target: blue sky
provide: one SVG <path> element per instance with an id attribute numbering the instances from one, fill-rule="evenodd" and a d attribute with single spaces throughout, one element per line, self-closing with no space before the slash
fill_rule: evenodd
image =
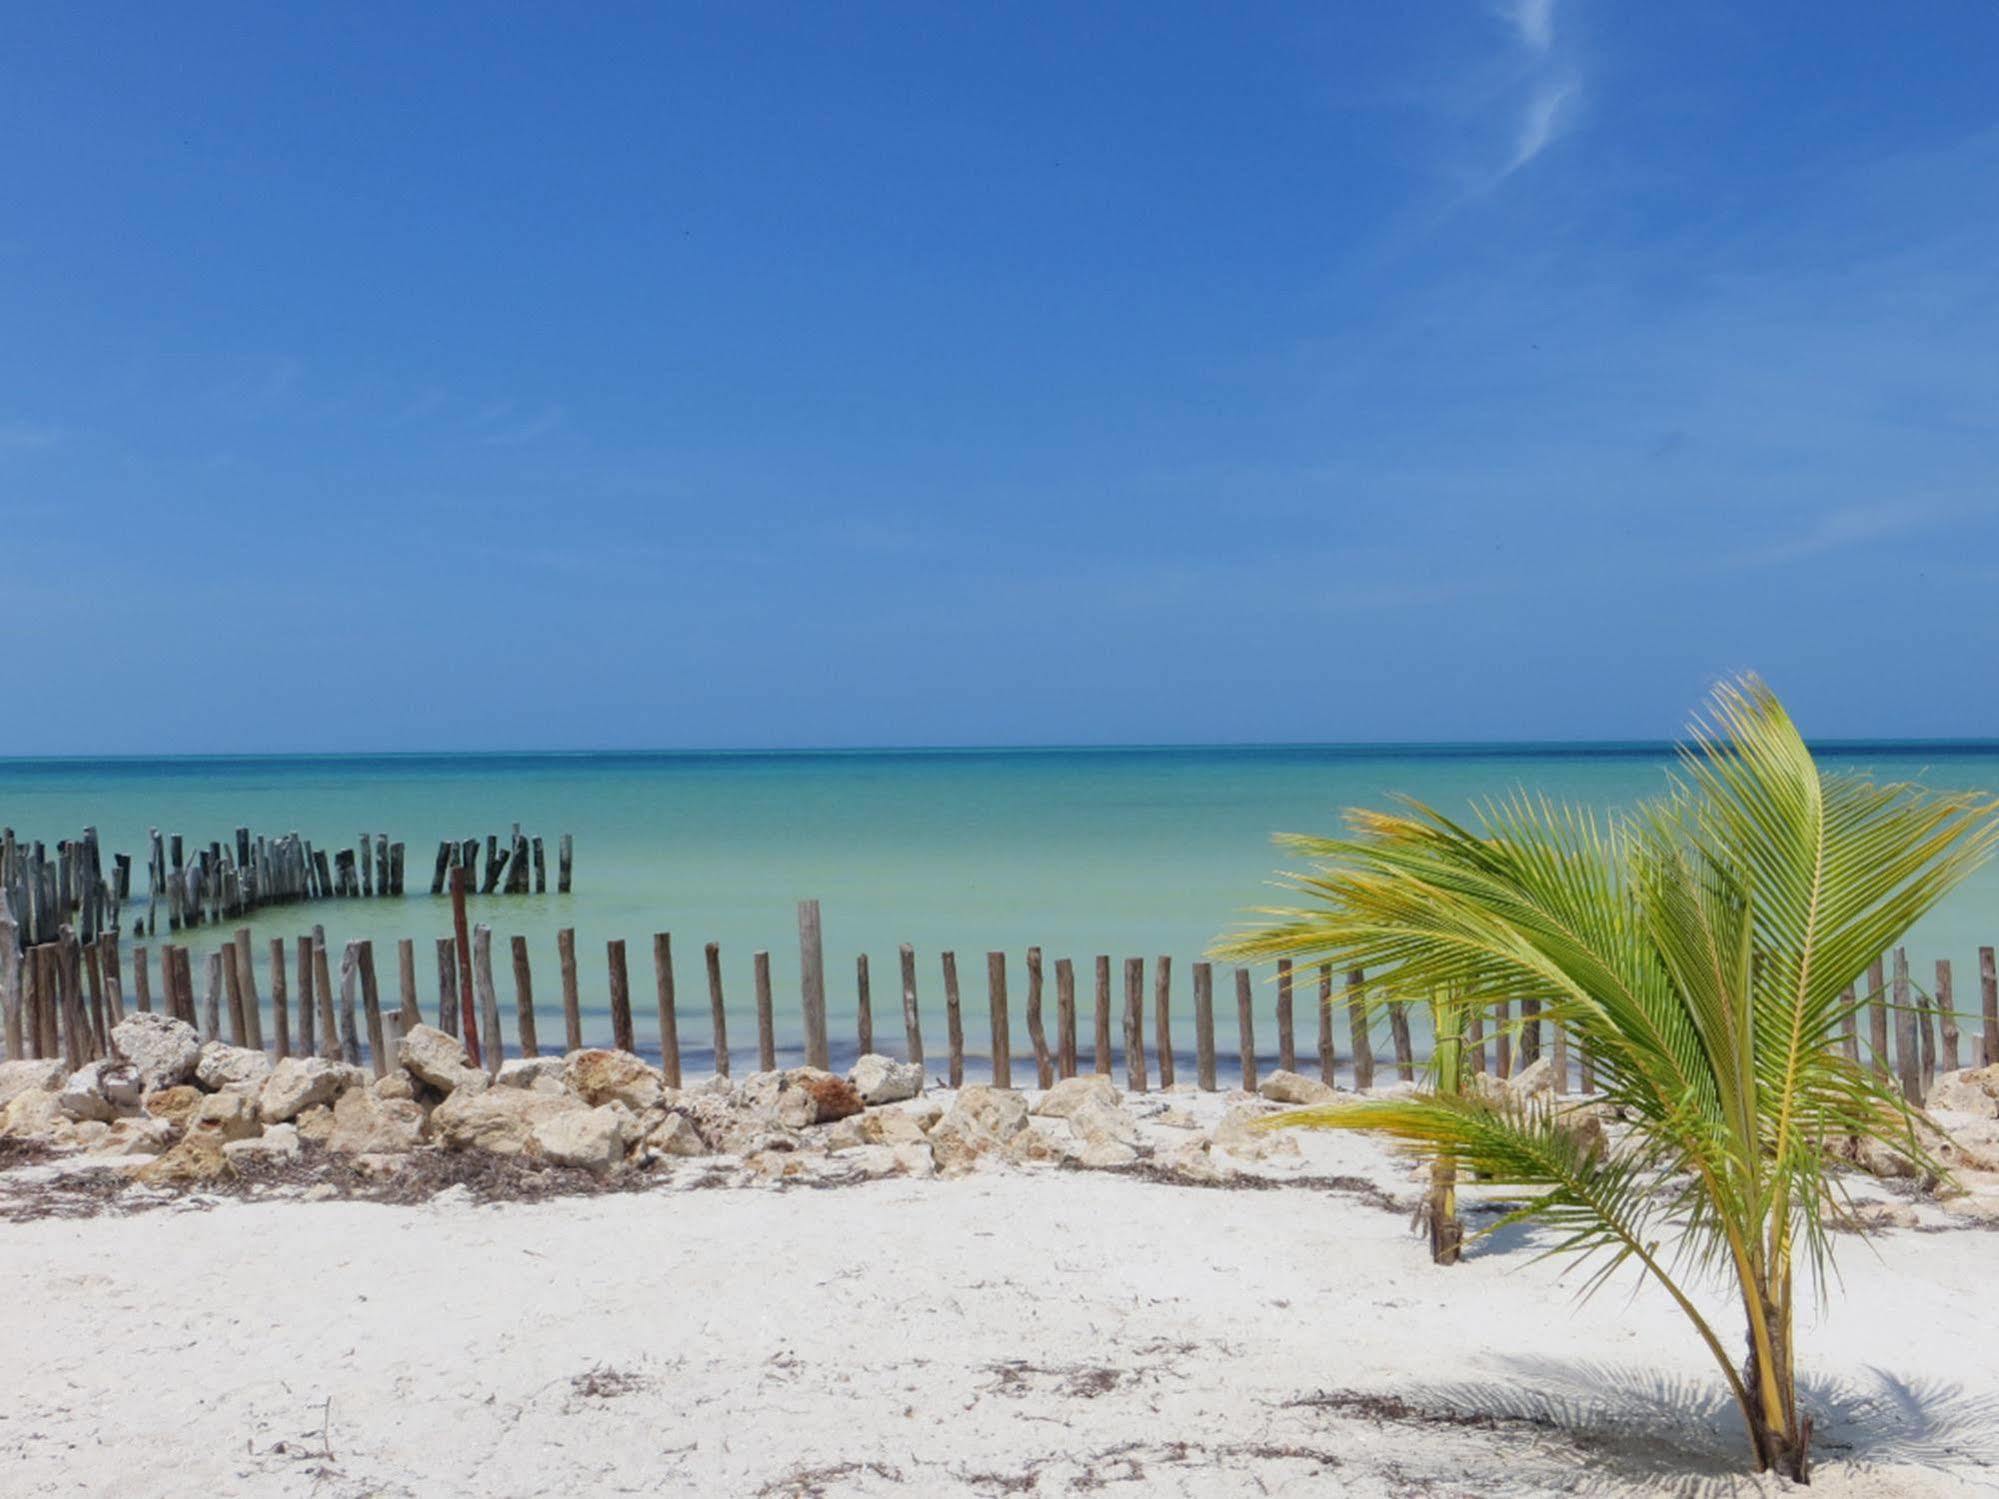
<path id="1" fill-rule="evenodd" d="M 19 6 L 0 71 L 0 578 L 16 692 L 6 752 L 1666 736 L 1718 672 L 1761 669 L 1816 736 L 1996 734 L 1999 627 L 1999 8 L 1979 2 L 1620 5 L 1534 0 L 1515 5 Z"/>

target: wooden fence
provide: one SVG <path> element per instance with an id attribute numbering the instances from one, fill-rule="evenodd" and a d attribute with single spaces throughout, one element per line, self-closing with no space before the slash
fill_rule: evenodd
<path id="1" fill-rule="evenodd" d="M 159 947 L 158 1007 L 210 1038 L 291 1055 L 324 1055 L 387 1071 L 393 1041 L 424 1019 L 414 939 L 396 943 L 395 1004 L 385 1007 L 373 943 L 348 940 L 339 953 L 338 982 L 323 926 L 297 936 L 289 964 L 285 938 L 267 939 L 272 1035 L 267 1042 L 249 928 L 203 956 L 198 1004 L 194 950 L 171 941 Z M 1087 997 L 1071 958 L 1053 962 L 1053 1031 L 1047 1015 L 1050 966 L 1036 946 L 1025 952 L 1024 1051 L 1012 1023 L 1009 954 L 985 955 L 991 1067 L 994 1084 L 1010 1089 L 1017 1058 L 1042 1089 L 1083 1069 L 1083 1039 L 1090 1038 L 1090 1071 L 1112 1076 L 1121 1066 L 1128 1088 L 1172 1087 L 1184 1058 L 1174 1046 L 1175 965 L 1168 955 L 1152 960 L 1150 1050 L 1148 1054 L 1146 959 L 1125 958 L 1119 995 L 1109 954 L 1096 956 Z M 109 1032 L 127 1012 L 117 935 L 87 941 L 66 925 L 54 941 L 16 947 L 12 917 L 0 910 L 0 997 L 8 1057 L 60 1057 L 73 1068 L 109 1052 Z M 1414 1080 L 1419 1062 L 1405 1004 L 1390 1004 L 1382 1024 L 1369 1023 L 1366 973 L 1322 965 L 1302 971 L 1282 960 L 1276 970 L 1274 1035 L 1259 1041 L 1253 974 L 1233 969 L 1239 1082 L 1254 1090 L 1266 1059 L 1285 1071 L 1298 1071 L 1297 996 L 1303 986 L 1315 1013 L 1316 1072 L 1329 1085 L 1342 1065 L 1338 1034 L 1344 1016 L 1351 1084 Z M 1992 947 L 1979 949 L 1982 1034 L 1965 1049 L 1948 960 L 1937 962 L 1935 988 L 1924 994 L 1911 982 L 1904 950 L 1875 965 L 1865 995 L 1854 995 L 1842 1043 L 1849 1058 L 1862 1059 L 1859 1016 L 1867 1018 L 1866 1054 L 1878 1071 L 1894 1071 L 1907 1097 L 1919 1102 L 1937 1072 L 1999 1060 L 1999 988 Z M 475 1063 L 494 1073 L 507 1051 L 489 925 L 466 920 L 470 864 L 453 864 L 454 935 L 436 938 L 433 1024 L 463 1040 Z M 1467 1039 L 1472 1070 L 1509 1078 L 1548 1055 L 1557 1091 L 1595 1092 L 1593 1063 L 1526 998 L 1474 1018 Z M 596 1043 L 637 1051 L 626 942 L 610 940 L 604 957 L 611 1036 L 585 1037 L 574 928 L 563 928 L 556 941 L 565 1052 Z M 905 943 L 897 953 L 902 1046 L 877 1033 L 871 967 L 865 954 L 855 963 L 857 1052 L 893 1051 L 918 1064 L 926 1061 L 917 953 Z M 819 902 L 799 904 L 800 1014 L 805 1061 L 820 1068 L 832 1063 Z M 683 1022 L 671 933 L 651 939 L 661 1062 L 669 1086 L 681 1083 Z M 1195 1085 L 1208 1092 L 1220 1086 L 1212 963 L 1190 964 Z M 515 1055 L 541 1056 L 531 955 L 525 937 L 509 941 Z M 954 1088 L 966 1079 L 965 1025 L 956 953 L 938 954 L 946 1026 L 945 1075 Z M 732 1066 L 720 947 L 703 948 L 707 1019 L 714 1072 L 729 1077 Z M 777 1066 L 776 1023 L 768 951 L 752 956 L 757 1070 Z M 133 1007 L 150 1012 L 156 1004 L 149 951 L 132 949 Z M 1389 1052 L 1378 1067 L 1374 1044 L 1384 1038 Z M 1111 1044 L 1120 1019 L 1123 1048 Z"/>
<path id="2" fill-rule="evenodd" d="M 232 840 L 189 849 L 181 835 L 149 830 L 148 895 L 145 913 L 134 917 L 132 936 L 158 935 L 160 906 L 164 903 L 169 932 L 234 920 L 266 907 L 328 899 L 402 897 L 405 892 L 405 844 L 381 832 L 360 835 L 355 846 L 328 852 L 293 832 L 271 838 L 238 826 Z M 0 888 L 17 923 L 17 946 L 32 947 L 57 942 L 63 927 L 72 927 L 85 947 L 122 932 L 122 914 L 132 895 L 133 856 L 114 853 L 108 879 L 94 826 L 76 840 L 59 841 L 53 859 L 42 842 L 19 842 L 12 828 L 0 829 Z M 547 880 L 542 838 L 525 836 L 516 823 L 504 842 L 496 835 L 485 836 L 486 875 L 479 893 L 546 894 Z M 480 839 L 441 842 L 431 894 L 442 894 L 449 867 L 475 868 Z M 558 894 L 571 893 L 574 840 L 564 833 L 559 846 Z"/>

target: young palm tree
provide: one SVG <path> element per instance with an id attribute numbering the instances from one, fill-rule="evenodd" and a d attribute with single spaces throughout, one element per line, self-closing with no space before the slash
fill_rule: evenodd
<path id="1" fill-rule="evenodd" d="M 1556 1229 L 1556 1250 L 1592 1257 L 1591 1289 L 1628 1261 L 1672 1295 L 1718 1362 L 1742 1410 L 1756 1467 L 1807 1478 L 1811 1423 L 1798 1409 L 1794 1367 L 1795 1262 L 1802 1247 L 1822 1294 L 1830 1251 L 1825 1218 L 1844 1198 L 1827 1160 L 1834 1142 L 1867 1137 L 1933 1171 L 1907 1108 L 1885 1077 L 1842 1056 L 1843 990 L 1992 851 L 1999 807 L 1986 798 L 1822 773 L 1776 697 L 1754 677 L 1719 687 L 1662 799 L 1610 818 L 1523 795 L 1484 808 L 1471 828 L 1413 802 L 1392 813 L 1350 812 L 1351 837 L 1281 839 L 1316 867 L 1288 882 L 1306 903 L 1273 911 L 1221 950 L 1238 961 L 1282 956 L 1370 968 L 1381 978 L 1375 998 L 1450 995 L 1470 1007 L 1529 992 L 1544 997 L 1541 1015 L 1589 1050 L 1604 1097 L 1630 1125 L 1628 1138 L 1608 1156 L 1584 1147 L 1554 1106 L 1438 1087 L 1409 1098 L 1350 1101 L 1284 1115 L 1289 1124 L 1383 1132 L 1428 1159 L 1444 1183 L 1469 1170 L 1484 1182 L 1535 1193 L 1508 1221 L 1535 1219 Z M 1681 1283 L 1702 1270 L 1725 1274 L 1740 1297 L 1748 1348 L 1740 1368 Z M 1662 1251 L 1662 1229 L 1677 1229 L 1678 1254 Z"/>

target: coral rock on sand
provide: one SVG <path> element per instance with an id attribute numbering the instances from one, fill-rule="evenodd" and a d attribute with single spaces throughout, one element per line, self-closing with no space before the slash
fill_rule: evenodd
<path id="1" fill-rule="evenodd" d="M 196 1081 L 205 1089 L 212 1091 L 240 1091 L 257 1094 L 273 1069 L 272 1058 L 261 1050 L 230 1045 L 212 1040 L 201 1047 L 196 1068 Z"/>
<path id="2" fill-rule="evenodd" d="M 1002 1147 L 1028 1127 L 1028 1104 L 1019 1094 L 997 1091 L 987 1085 L 973 1084 L 960 1090 L 949 1111 L 927 1134 L 938 1167 L 947 1171 L 967 1169 L 983 1154 Z"/>
<path id="3" fill-rule="evenodd" d="M 202 1046 L 195 1027 L 162 1014 L 142 1012 L 132 1015 L 112 1028 L 110 1035 L 113 1050 L 135 1066 L 148 1092 L 194 1081 Z"/>
<path id="4" fill-rule="evenodd" d="M 456 1090 L 431 1113 L 430 1126 L 434 1140 L 451 1149 L 481 1149 L 500 1155 L 520 1156 L 529 1153 L 536 1125 L 561 1113 L 586 1110 L 589 1106 L 572 1094 L 551 1095 L 520 1089 L 493 1089 L 479 1092 Z"/>
<path id="5" fill-rule="evenodd" d="M 1297 1157 L 1300 1153 L 1297 1141 L 1287 1132 L 1261 1130 L 1254 1127 L 1259 1120 L 1281 1117 L 1281 1112 L 1264 1111 L 1249 1107 L 1236 1107 L 1227 1111 L 1216 1127 L 1213 1137 L 1213 1146 L 1241 1159 L 1262 1161 L 1277 1157 Z"/>
<path id="6" fill-rule="evenodd" d="M 815 1111 L 811 1122 L 825 1124 L 861 1113 L 866 1105 L 856 1088 L 845 1079 L 819 1069 L 807 1067 L 792 1070 L 787 1076 L 790 1087 L 803 1092 L 813 1100 Z"/>
<path id="7" fill-rule="evenodd" d="M 547 1093 L 562 1092 L 565 1087 L 566 1059 L 561 1057 L 514 1058 L 503 1062 L 494 1081 L 496 1086 L 518 1088 Z"/>
<path id="8" fill-rule="evenodd" d="M 570 1110 L 538 1120 L 532 1131 L 533 1148 L 544 1160 L 557 1165 L 578 1167 L 603 1176 L 622 1165 L 628 1142 L 638 1134 L 638 1122 L 631 1112 L 621 1103 L 613 1102 L 586 1110 Z"/>
<path id="9" fill-rule="evenodd" d="M 54 1092 L 60 1089 L 67 1076 L 67 1069 L 60 1060 L 17 1060 L 0 1063 L 0 1110 L 4 1108 L 22 1094 L 33 1091 Z"/>
<path id="10" fill-rule="evenodd" d="M 405 1153 L 420 1145 L 425 1114 L 421 1106 L 412 1100 L 385 1098 L 365 1087 L 353 1087 L 340 1094 L 332 1107 L 332 1127 L 324 1142 L 329 1149 L 351 1155 Z"/>
<path id="11" fill-rule="evenodd" d="M 142 1184 L 162 1186 L 197 1184 L 214 1180 L 230 1169 L 225 1152 L 226 1142 L 218 1134 L 190 1134 L 171 1149 L 142 1165 L 132 1176 Z"/>
<path id="12" fill-rule="evenodd" d="M 469 1055 L 460 1040 L 436 1028 L 419 1024 L 400 1038 L 397 1045 L 397 1061 L 403 1069 L 439 1092 L 450 1094 L 462 1089 L 471 1092 L 483 1091 L 487 1083 L 486 1075 L 470 1065 Z"/>
<path id="13" fill-rule="evenodd" d="M 259 1095 L 259 1112 L 266 1124 L 290 1121 L 307 1108 L 332 1103 L 348 1090 L 367 1080 L 363 1069 L 321 1057 L 290 1057 L 278 1062 L 265 1082 Z"/>
<path id="14" fill-rule="evenodd" d="M 1308 1105 L 1326 1102 L 1336 1098 L 1336 1090 L 1322 1082 L 1291 1071 L 1278 1070 L 1263 1081 L 1257 1090 L 1260 1096 L 1271 1101 L 1289 1105 Z"/>
<path id="15" fill-rule="evenodd" d="M 585 1049 L 570 1054 L 564 1059 L 563 1082 L 568 1090 L 593 1107 L 617 1101 L 637 1115 L 660 1106 L 664 1091 L 662 1074 L 630 1053 L 609 1049 Z"/>
<path id="16" fill-rule="evenodd" d="M 189 1137 L 208 1136 L 224 1141 L 254 1137 L 262 1132 L 255 1100 L 243 1092 L 227 1091 L 204 1096 L 187 1120 L 186 1128 Z"/>
<path id="17" fill-rule="evenodd" d="M 1067 1118 L 1087 1102 L 1098 1100 L 1113 1106 L 1119 1105 L 1120 1094 L 1109 1078 L 1097 1074 L 1063 1079 L 1046 1092 L 1032 1111 L 1038 1117 Z"/>
<path id="18" fill-rule="evenodd" d="M 1555 1079 L 1552 1061 L 1543 1056 L 1505 1080 L 1505 1087 L 1515 1098 L 1529 1098 L 1544 1095 L 1553 1096 Z"/>
<path id="19" fill-rule="evenodd" d="M 822 1070 L 807 1067 L 751 1074 L 733 1094 L 728 1105 L 741 1114 L 788 1129 L 803 1129 L 815 1124 L 831 1123 L 862 1112 L 865 1106 L 855 1088 L 845 1080 Z"/>
<path id="20" fill-rule="evenodd" d="M 103 1059 L 87 1064 L 68 1078 L 59 1096 L 59 1106 L 64 1114 L 75 1121 L 92 1120 L 106 1122 L 139 1112 L 144 1091 L 138 1071 L 130 1062 Z"/>
<path id="21" fill-rule="evenodd" d="M 1939 1074 L 1925 1099 L 1925 1108 L 1989 1118 L 1999 1117 L 1999 1064 Z"/>
<path id="22" fill-rule="evenodd" d="M 90 1147 L 93 1155 L 108 1157 L 148 1157 L 157 1155 L 171 1147 L 176 1132 L 173 1126 L 161 1119 L 139 1116 L 117 1120 L 109 1126 L 103 1139 Z"/>
<path id="23" fill-rule="evenodd" d="M 649 1134 L 646 1142 L 656 1153 L 669 1156 L 688 1157 L 709 1154 L 707 1145 L 686 1115 L 671 1111 Z"/>
<path id="24" fill-rule="evenodd" d="M 0 1111 L 0 1137 L 15 1138 L 36 1138 L 52 1134 L 58 1125 L 69 1122 L 61 1110 L 58 1093 L 36 1089 L 21 1092 Z"/>
<path id="25" fill-rule="evenodd" d="M 167 1122 L 177 1129 L 184 1128 L 204 1096 L 196 1086 L 183 1084 L 146 1094 L 143 1100 L 144 1111 L 153 1118 Z"/>
<path id="26" fill-rule="evenodd" d="M 1070 1131 L 1086 1150 L 1090 1147 L 1112 1144 L 1119 1145 L 1136 1154 L 1142 1140 L 1137 1120 L 1119 1105 L 1094 1097 L 1069 1115 L 1068 1122 Z"/>
<path id="27" fill-rule="evenodd" d="M 897 1062 L 886 1056 L 870 1053 L 860 1057 L 849 1074 L 849 1080 L 865 1105 L 874 1106 L 909 1100 L 921 1095 L 925 1081 L 924 1068 L 918 1064 Z"/>
<path id="28" fill-rule="evenodd" d="M 1131 1165 L 1139 1159 L 1139 1152 L 1131 1146 L 1111 1139 L 1101 1139 L 1084 1145 L 1075 1158 L 1079 1164 L 1092 1169 L 1108 1169 Z"/>
<path id="29" fill-rule="evenodd" d="M 297 1128 L 289 1123 L 271 1126 L 260 1136 L 226 1142 L 222 1148 L 224 1158 L 232 1165 L 239 1166 L 253 1160 L 274 1161 L 289 1161 L 298 1159 L 301 1153 L 300 1137 Z"/>

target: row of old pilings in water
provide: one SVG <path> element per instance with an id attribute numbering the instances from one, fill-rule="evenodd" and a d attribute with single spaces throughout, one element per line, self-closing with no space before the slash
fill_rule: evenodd
<path id="1" fill-rule="evenodd" d="M 146 908 L 131 919 L 131 935 L 138 939 L 159 931 L 162 908 L 170 932 L 236 919 L 266 907 L 332 899 L 402 897 L 405 892 L 405 844 L 382 832 L 360 835 L 354 847 L 328 851 L 293 831 L 280 836 L 255 835 L 245 826 L 234 829 L 233 839 L 190 848 L 183 836 L 149 829 Z M 0 893 L 15 919 L 21 949 L 54 942 L 66 926 L 86 945 L 124 932 L 126 908 L 133 903 L 133 855 L 114 852 L 107 868 L 97 829 L 89 826 L 76 840 L 60 840 L 52 851 L 41 841 L 18 839 L 12 828 L 0 829 Z M 547 894 L 547 874 L 541 837 L 527 837 L 516 823 L 507 839 L 485 836 L 485 876 L 476 877 L 480 839 L 441 841 L 431 894 L 443 894 L 449 867 L 468 868 L 467 887 L 482 894 Z M 571 893 L 573 871 L 573 837 L 563 833 L 559 841 L 558 894 Z"/>

